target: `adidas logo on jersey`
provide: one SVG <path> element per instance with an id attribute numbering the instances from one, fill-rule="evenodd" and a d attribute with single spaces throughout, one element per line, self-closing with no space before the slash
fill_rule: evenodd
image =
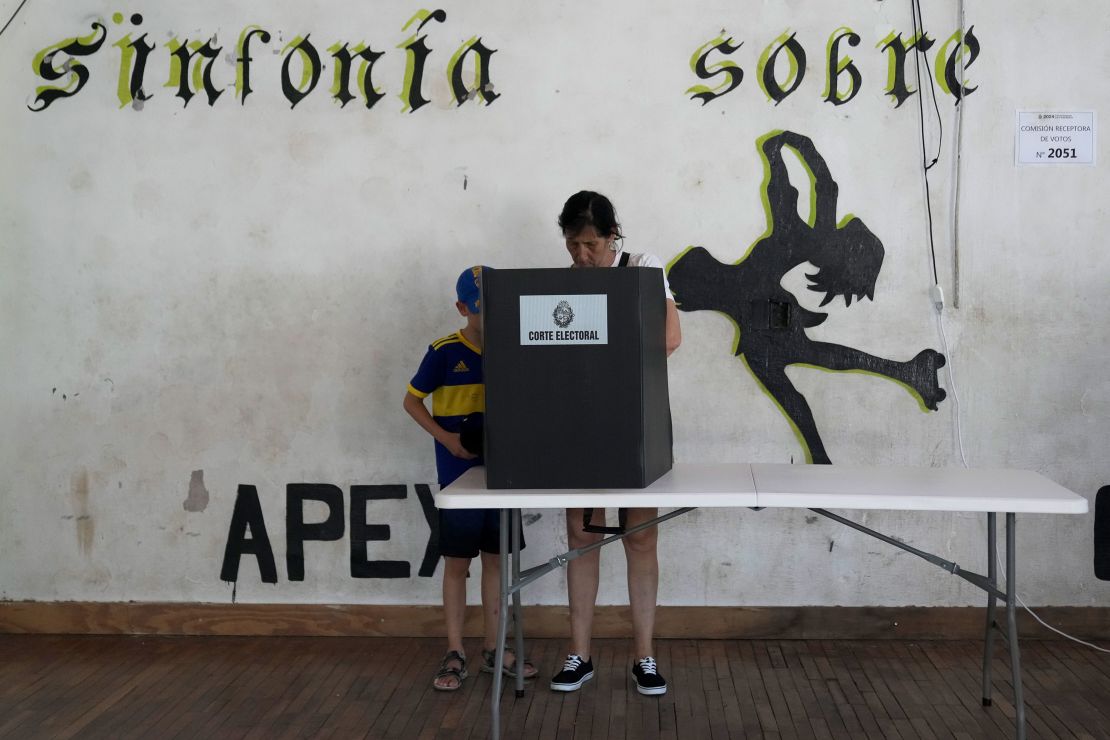
<path id="1" fill-rule="evenodd" d="M 469 369 L 461 359 L 456 365 L 452 371 L 458 373 L 461 372 L 468 372 Z"/>

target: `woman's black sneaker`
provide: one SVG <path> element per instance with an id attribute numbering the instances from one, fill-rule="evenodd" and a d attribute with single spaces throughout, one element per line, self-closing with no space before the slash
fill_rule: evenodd
<path id="1" fill-rule="evenodd" d="M 557 691 L 570 692 L 578 689 L 594 676 L 592 660 L 583 661 L 581 657 L 571 653 L 566 659 L 562 670 L 553 677 L 550 686 L 552 690 Z"/>
<path id="2" fill-rule="evenodd" d="M 645 695 L 661 695 L 667 692 L 667 684 L 665 680 L 658 672 L 654 658 L 649 656 L 640 659 L 633 664 L 632 673 L 639 693 Z"/>

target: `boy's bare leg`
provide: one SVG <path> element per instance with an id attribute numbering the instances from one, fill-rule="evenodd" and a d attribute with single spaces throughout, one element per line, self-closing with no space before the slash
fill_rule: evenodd
<path id="1" fill-rule="evenodd" d="M 464 655 L 462 636 L 466 604 L 466 578 L 470 563 L 470 558 L 444 557 L 443 598 L 448 646 L 448 650 L 455 650 Z"/>
<path id="2" fill-rule="evenodd" d="M 481 591 L 484 616 L 484 635 L 483 648 L 492 650 L 496 648 L 500 605 L 500 563 L 498 554 L 482 552 L 481 557 L 482 572 L 481 579 Z"/>
<path id="3" fill-rule="evenodd" d="M 633 623 L 635 659 L 653 655 L 653 636 L 658 586 L 658 564 L 657 551 L 658 531 L 657 526 L 626 536 L 623 540 L 627 562 L 627 574 L 629 597 Z M 658 516 L 657 508 L 633 508 L 628 510 L 627 528 L 631 529 Z"/>
<path id="4" fill-rule="evenodd" d="M 470 559 L 444 556 L 444 571 L 442 589 L 444 612 L 447 632 L 448 652 L 453 650 L 465 656 L 462 641 L 463 627 L 466 605 L 466 580 Z M 436 680 L 436 685 L 446 689 L 456 686 L 459 682 L 456 678 L 448 676 Z M 462 670 L 462 665 L 448 665 L 452 667 Z"/>
<path id="5" fill-rule="evenodd" d="M 568 594 L 571 628 L 571 641 L 570 652 L 588 661 L 591 657 L 591 647 L 592 625 L 599 580 L 600 548 L 568 563 Z M 587 546 L 602 539 L 602 534 L 583 532 L 583 509 L 568 509 L 566 517 L 569 549 L 574 549 Z M 594 512 L 593 518 L 595 522 L 604 518 L 604 511 L 599 509 Z"/>

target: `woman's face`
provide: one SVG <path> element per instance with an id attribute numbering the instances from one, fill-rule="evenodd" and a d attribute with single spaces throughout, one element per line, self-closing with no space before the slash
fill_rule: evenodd
<path id="1" fill-rule="evenodd" d="M 564 233 L 567 249 L 572 259 L 574 267 L 608 267 L 613 263 L 616 253 L 609 248 L 613 241 L 613 236 L 601 236 L 593 225 L 586 225 L 576 234 Z"/>

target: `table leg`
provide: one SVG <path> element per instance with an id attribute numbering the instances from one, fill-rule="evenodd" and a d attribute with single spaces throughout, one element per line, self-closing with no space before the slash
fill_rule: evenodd
<path id="1" fill-rule="evenodd" d="M 499 555 L 499 599 L 497 642 L 495 653 L 491 702 L 491 735 L 494 740 L 500 740 L 500 701 L 502 685 L 502 671 L 498 669 L 503 665 L 508 616 L 509 594 L 509 518 L 510 509 L 500 509 Z"/>
<path id="2" fill-rule="evenodd" d="M 1016 737 L 1020 740 L 1025 740 L 1025 710 L 1023 696 L 1018 633 L 1016 621 L 1016 514 L 1006 513 L 1006 524 L 1007 555 L 1006 562 L 1006 590 L 1007 634 L 1010 652 L 1012 679 L 1014 694 Z"/>
<path id="3" fill-rule="evenodd" d="M 991 670 L 996 626 L 995 622 L 996 596 L 988 590 L 988 599 L 986 620 L 982 683 L 982 706 L 991 706 L 992 702 L 991 685 Z M 996 547 L 997 537 L 997 529 L 996 512 L 987 512 L 987 525 L 988 529 L 987 538 L 988 582 L 991 587 L 997 588 L 997 551 Z"/>
<path id="4" fill-rule="evenodd" d="M 525 658 L 523 632 L 521 598 L 520 589 L 513 591 L 512 598 L 514 633 L 514 648 L 516 656 L 516 663 L 515 696 L 519 698 L 524 696 L 524 662 Z M 516 585 L 520 579 L 520 552 L 521 514 L 520 510 L 513 510 L 511 518 L 512 585 Z"/>

